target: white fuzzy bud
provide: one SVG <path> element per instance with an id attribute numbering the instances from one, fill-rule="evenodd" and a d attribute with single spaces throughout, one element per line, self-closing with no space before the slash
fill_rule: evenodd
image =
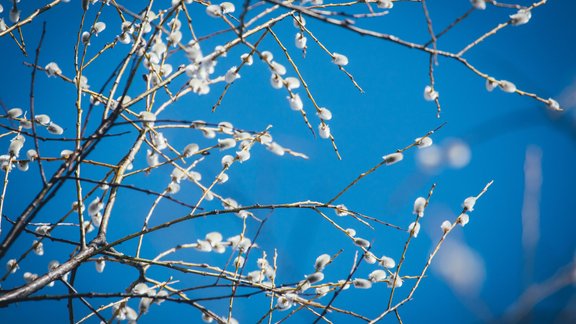
<path id="1" fill-rule="evenodd" d="M 207 234 L 206 233 L 205 239 L 213 246 L 221 242 L 223 238 L 221 233 L 217 232 L 211 232 Z"/>
<path id="2" fill-rule="evenodd" d="M 331 256 L 327 254 L 322 254 L 316 258 L 314 267 L 317 272 L 323 271 L 326 265 L 330 262 L 331 258 Z"/>
<path id="3" fill-rule="evenodd" d="M 135 294 L 140 295 L 146 295 L 150 291 L 150 287 L 146 286 L 148 285 L 144 283 L 138 283 L 132 288 L 132 292 Z"/>
<path id="4" fill-rule="evenodd" d="M 472 0 L 470 1 L 473 7 L 478 10 L 485 10 L 486 8 L 486 4 L 485 0 Z"/>
<path id="5" fill-rule="evenodd" d="M 297 94 L 292 95 L 294 96 L 288 96 L 287 98 L 289 102 L 290 106 L 291 109 L 295 111 L 301 111 L 303 108 L 303 103 L 299 95 Z"/>
<path id="6" fill-rule="evenodd" d="M 284 148 L 277 143 L 275 142 L 271 142 L 267 147 L 268 150 L 277 155 L 282 156 L 286 153 L 285 152 Z"/>
<path id="7" fill-rule="evenodd" d="M 547 101 L 547 107 L 552 110 L 559 111 L 563 110 L 560 107 L 559 103 L 555 100 L 551 98 L 550 97 Z"/>
<path id="8" fill-rule="evenodd" d="M 277 62 L 274 61 L 270 63 L 270 68 L 272 72 L 282 76 L 283 75 L 285 75 L 287 71 L 285 67 L 281 64 Z"/>
<path id="9" fill-rule="evenodd" d="M 220 7 L 220 6 L 212 4 L 206 7 L 206 12 L 208 16 L 215 18 L 220 17 L 222 14 L 222 10 Z"/>
<path id="10" fill-rule="evenodd" d="M 469 223 L 469 215 L 465 213 L 463 213 L 458 217 L 457 222 L 463 227 Z"/>
<path id="11" fill-rule="evenodd" d="M 383 156 L 383 158 L 384 160 L 386 165 L 390 165 L 394 164 L 403 160 L 403 154 L 399 152 L 394 153 Z"/>
<path id="12" fill-rule="evenodd" d="M 100 227 L 103 215 L 102 216 L 101 212 L 97 212 L 96 214 L 90 215 L 91 217 L 92 224 L 96 227 Z"/>
<path id="13" fill-rule="evenodd" d="M 348 58 L 345 55 L 334 52 L 332 55 L 333 60 L 331 61 L 335 64 L 339 66 L 346 66 L 349 62 Z"/>
<path id="14" fill-rule="evenodd" d="M 427 101 L 434 101 L 439 98 L 439 94 L 431 85 L 430 87 L 429 85 L 425 87 L 424 92 L 424 99 Z"/>
<path id="15" fill-rule="evenodd" d="M 237 67 L 236 66 L 232 66 L 226 73 L 225 76 L 225 80 L 227 83 L 231 83 L 240 78 L 240 76 L 237 71 Z"/>
<path id="16" fill-rule="evenodd" d="M 326 120 L 330 120 L 332 119 L 332 115 L 331 111 L 326 108 L 322 107 L 321 107 L 316 114 L 321 119 Z"/>
<path id="17" fill-rule="evenodd" d="M 21 11 L 14 6 L 10 11 L 9 14 L 9 18 L 11 22 L 16 23 L 20 20 Z"/>
<path id="18" fill-rule="evenodd" d="M 163 133 L 159 132 L 158 133 L 154 133 L 152 136 L 152 142 L 154 146 L 156 146 L 157 149 L 161 151 L 167 148 L 167 141 L 164 136 Z"/>
<path id="19" fill-rule="evenodd" d="M 306 21 L 304 17 L 302 16 L 295 16 L 293 20 L 293 24 L 295 28 L 299 28 L 306 25 Z"/>
<path id="20" fill-rule="evenodd" d="M 32 122 L 29 120 L 24 119 L 20 120 L 20 126 L 25 129 L 31 129 L 32 127 Z"/>
<path id="21" fill-rule="evenodd" d="M 91 217 L 101 211 L 104 207 L 103 203 L 102 202 L 99 197 L 97 197 L 89 204 L 88 209 L 88 213 Z"/>
<path id="22" fill-rule="evenodd" d="M 250 159 L 250 152 L 248 149 L 244 149 L 244 150 L 236 152 L 237 156 L 237 158 L 241 163 L 246 161 Z"/>
<path id="23" fill-rule="evenodd" d="M 257 265 L 260 270 L 264 270 L 269 267 L 269 262 L 264 258 L 258 258 L 257 261 Z"/>
<path id="24" fill-rule="evenodd" d="M 25 272 L 23 275 L 23 277 L 26 282 L 26 283 L 30 283 L 37 279 L 39 275 L 28 272 Z"/>
<path id="25" fill-rule="evenodd" d="M 378 8 L 383 9 L 392 9 L 394 5 L 392 0 L 377 0 L 376 3 Z"/>
<path id="26" fill-rule="evenodd" d="M 528 23 L 531 18 L 531 11 L 528 9 L 520 9 L 516 14 L 510 15 L 511 21 L 512 26 L 517 26 L 522 25 Z"/>
<path id="27" fill-rule="evenodd" d="M 60 126 L 54 123 L 55 122 L 50 122 L 50 123 L 46 128 L 48 132 L 54 135 L 62 135 L 64 131 L 64 129 Z"/>
<path id="28" fill-rule="evenodd" d="M 270 80 L 270 82 L 273 88 L 276 89 L 281 89 L 283 86 L 283 79 L 278 74 L 274 73 L 272 73 Z"/>
<path id="29" fill-rule="evenodd" d="M 154 299 L 149 297 L 143 297 L 142 299 L 141 297 L 139 304 L 139 308 L 140 314 L 144 314 L 148 312 L 149 308 L 152 303 Z"/>
<path id="30" fill-rule="evenodd" d="M 474 209 L 475 204 L 477 199 L 475 198 L 477 197 L 469 197 L 465 199 L 463 203 L 463 208 L 464 208 L 468 211 L 472 212 Z"/>
<path id="31" fill-rule="evenodd" d="M 289 90 L 293 90 L 299 88 L 301 84 L 299 79 L 294 77 L 288 77 L 284 79 L 286 86 Z"/>
<path id="32" fill-rule="evenodd" d="M 355 288 L 364 289 L 368 289 L 372 287 L 372 282 L 366 279 L 361 278 L 357 278 L 353 280 L 352 283 Z"/>
<path id="33" fill-rule="evenodd" d="M 81 36 L 82 43 L 87 46 L 88 45 L 90 45 L 89 41 L 91 36 L 91 33 L 87 31 L 84 31 Z"/>
<path id="34" fill-rule="evenodd" d="M 223 14 L 235 13 L 235 7 L 233 3 L 229 2 L 222 2 L 220 5 L 221 10 Z"/>
<path id="35" fill-rule="evenodd" d="M 374 270 L 374 271 L 370 273 L 368 277 L 370 281 L 375 282 L 384 281 L 382 280 L 386 279 L 387 275 L 386 271 L 381 269 L 377 269 L 379 270 Z"/>
<path id="36" fill-rule="evenodd" d="M 232 148 L 236 146 L 236 142 L 234 139 L 230 138 L 225 138 L 227 139 L 218 139 L 218 146 L 222 152 L 222 150 L 224 150 Z"/>
<path id="37" fill-rule="evenodd" d="M 420 230 L 420 223 L 416 222 L 412 222 L 409 226 L 409 231 L 412 237 L 413 236 L 415 239 L 418 235 Z"/>
<path id="38" fill-rule="evenodd" d="M 139 118 L 142 122 L 143 120 L 143 125 L 149 127 L 153 127 L 156 120 L 156 116 L 154 113 L 146 111 L 143 111 L 139 113 Z"/>
<path id="39" fill-rule="evenodd" d="M 356 230 L 352 228 L 347 228 L 346 230 L 345 228 L 345 233 L 351 237 L 357 236 L 356 235 Z"/>
<path id="40" fill-rule="evenodd" d="M 486 80 L 486 84 L 485 86 L 487 91 L 491 92 L 492 91 L 499 85 L 498 81 L 495 80 L 491 78 L 489 78 Z"/>
<path id="41" fill-rule="evenodd" d="M 18 157 L 20 152 L 23 147 L 25 142 L 25 138 L 21 135 L 18 135 L 11 139 L 9 147 L 9 154 L 13 156 Z"/>
<path id="42" fill-rule="evenodd" d="M 169 292 L 166 290 L 161 290 L 156 294 L 155 298 L 156 297 L 155 303 L 159 305 L 164 302 L 167 297 L 169 297 Z"/>
<path id="43" fill-rule="evenodd" d="M 233 263 L 236 268 L 242 268 L 244 265 L 245 261 L 244 257 L 240 256 L 238 256 L 234 259 Z"/>
<path id="44" fill-rule="evenodd" d="M 296 48 L 301 49 L 305 49 L 307 46 L 307 39 L 304 35 L 300 33 L 296 33 L 295 40 L 295 44 Z"/>
<path id="45" fill-rule="evenodd" d="M 369 252 L 367 252 L 364 256 L 365 261 L 369 264 L 373 264 L 376 263 L 377 259 L 375 255 L 373 253 Z"/>
<path id="46" fill-rule="evenodd" d="M 99 257 L 95 263 L 96 272 L 101 273 L 103 272 L 106 265 L 105 259 L 103 257 Z"/>
<path id="47" fill-rule="evenodd" d="M 245 53 L 240 56 L 245 65 L 250 66 L 253 64 L 253 56 L 248 54 L 249 53 Z"/>
<path id="48" fill-rule="evenodd" d="M 320 286 L 322 287 L 317 287 L 315 290 L 317 296 L 320 297 L 324 296 L 330 291 L 330 287 L 328 286 Z"/>
<path id="49" fill-rule="evenodd" d="M 335 211 L 336 215 L 341 217 L 348 216 L 349 214 L 349 212 L 346 206 L 342 204 L 336 206 Z"/>
<path id="50" fill-rule="evenodd" d="M 394 268 L 396 265 L 395 260 L 391 258 L 386 256 L 382 256 L 380 259 L 380 265 L 381 265 L 386 268 Z"/>
<path id="51" fill-rule="evenodd" d="M 228 167 L 233 163 L 234 159 L 235 158 L 231 155 L 225 155 L 222 159 L 221 161 L 222 167 Z"/>
<path id="52" fill-rule="evenodd" d="M 513 93 L 516 92 L 517 88 L 516 87 L 512 82 L 506 80 L 502 80 L 500 81 L 499 81 L 498 85 L 502 91 L 509 93 Z"/>
<path id="53" fill-rule="evenodd" d="M 250 239 L 245 237 L 240 238 L 242 237 L 239 235 L 237 235 L 227 239 L 227 240 L 230 244 L 231 242 L 232 248 L 241 250 L 242 251 L 246 251 L 252 244 Z"/>
<path id="54" fill-rule="evenodd" d="M 92 30 L 92 31 L 95 35 L 99 35 L 98 34 L 106 29 L 106 24 L 103 22 L 96 22 L 93 27 Z"/>
<path id="55" fill-rule="evenodd" d="M 451 227 L 452 225 L 450 221 L 446 220 L 442 222 L 441 227 L 441 228 L 443 232 L 447 232 Z"/>
<path id="56" fill-rule="evenodd" d="M 6 266 L 7 271 L 8 271 L 11 273 L 15 273 L 19 268 L 18 264 L 16 259 L 11 259 L 7 261 Z"/>
<path id="57" fill-rule="evenodd" d="M 284 296 L 280 296 L 277 300 L 276 307 L 280 310 L 286 310 L 292 307 L 293 303 L 292 300 Z"/>
<path id="58" fill-rule="evenodd" d="M 325 123 L 320 123 L 318 126 L 318 128 L 319 136 L 324 139 L 330 138 L 331 132 L 329 125 Z"/>
<path id="59" fill-rule="evenodd" d="M 20 117 L 23 113 L 22 109 L 20 108 L 13 108 L 7 111 L 7 117 L 12 119 Z"/>
<path id="60" fill-rule="evenodd" d="M 26 154 L 28 159 L 32 161 L 38 158 L 38 154 L 36 150 L 33 149 L 29 149 Z"/>
<path id="61" fill-rule="evenodd" d="M 370 243 L 368 240 L 361 238 L 354 238 L 354 244 L 360 247 L 366 248 L 366 249 L 370 247 L 371 244 Z"/>
<path id="62" fill-rule="evenodd" d="M 403 285 L 403 281 L 400 276 L 397 276 L 395 272 L 389 279 L 387 284 L 388 288 L 396 287 L 397 288 L 401 287 Z"/>
<path id="63" fill-rule="evenodd" d="M 424 214 L 424 210 L 426 206 L 427 200 L 426 202 L 426 198 L 422 197 L 419 197 L 415 200 L 414 205 L 413 214 L 417 215 L 421 218 Z"/>
<path id="64" fill-rule="evenodd" d="M 311 284 L 313 284 L 322 281 L 324 278 L 324 274 L 321 272 L 316 272 L 307 276 L 306 275 L 306 280 Z"/>
<path id="65" fill-rule="evenodd" d="M 41 236 L 48 235 L 49 235 L 51 228 L 49 225 L 40 225 L 35 229 L 35 233 Z"/>
<path id="66" fill-rule="evenodd" d="M 27 161 L 18 161 L 18 162 L 17 166 L 19 170 L 25 172 L 29 170 L 29 162 Z"/>
<path id="67" fill-rule="evenodd" d="M 49 125 L 51 120 L 49 116 L 45 114 L 39 114 L 34 117 L 35 122 L 44 126 L 45 126 Z"/>
<path id="68" fill-rule="evenodd" d="M 206 313 L 202 313 L 202 321 L 205 323 L 211 323 L 215 320 L 214 319 L 210 314 Z"/>
<path id="69" fill-rule="evenodd" d="M 269 63 L 271 63 L 273 58 L 273 54 L 269 51 L 263 51 L 261 54 L 261 58 L 265 61 Z"/>
<path id="70" fill-rule="evenodd" d="M 189 157 L 195 154 L 199 151 L 199 147 L 197 144 L 193 143 L 189 144 L 184 148 L 183 153 L 182 153 L 184 157 Z"/>
<path id="71" fill-rule="evenodd" d="M 180 190 L 180 186 L 179 184 L 175 182 L 171 182 L 168 186 L 167 188 L 167 192 L 173 194 L 178 193 Z"/>
<path id="72" fill-rule="evenodd" d="M 418 137 L 420 138 L 416 138 L 415 141 L 417 144 L 418 148 L 422 149 L 430 146 L 434 143 L 433 142 L 432 138 L 428 137 Z"/>
<path id="73" fill-rule="evenodd" d="M 248 281 L 255 282 L 261 282 L 264 280 L 264 276 L 260 269 L 255 271 L 249 272 L 246 278 Z"/>
<path id="74" fill-rule="evenodd" d="M 44 255 L 44 252 L 43 243 L 39 241 L 35 240 L 33 243 L 33 249 L 36 255 L 40 256 Z"/>
<path id="75" fill-rule="evenodd" d="M 146 159 L 147 163 L 149 167 L 156 167 L 158 164 L 159 166 L 159 155 L 157 154 L 155 154 L 155 152 L 149 149 L 147 150 Z"/>

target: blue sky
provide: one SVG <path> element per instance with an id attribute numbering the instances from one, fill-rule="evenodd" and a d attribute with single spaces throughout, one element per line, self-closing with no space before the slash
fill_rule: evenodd
<path id="1" fill-rule="evenodd" d="M 422 169 L 417 160 L 424 150 L 409 150 L 402 163 L 379 169 L 337 200 L 352 209 L 406 228 L 413 221 L 412 206 L 415 197 L 425 196 L 433 183 L 438 184 L 422 223 L 422 232 L 411 244 L 403 273 L 417 274 L 440 234 L 440 222 L 455 218 L 465 197 L 477 194 L 490 179 L 495 182 L 471 215 L 470 225 L 457 229 L 448 240 L 466 247 L 484 267 L 484 280 L 467 298 L 454 292 L 435 267 L 423 281 L 412 301 L 400 309 L 405 323 L 433 322 L 472 323 L 485 321 L 485 313 L 498 319 L 519 297 L 526 287 L 523 279 L 522 210 L 524 191 L 524 164 L 528 147 L 541 150 L 540 240 L 536 250 L 532 282 L 544 281 L 573 259 L 576 245 L 574 212 L 570 209 L 575 196 L 576 164 L 576 81 L 574 1 L 552 1 L 534 10 L 529 24 L 505 29 L 468 52 L 465 57 L 480 70 L 496 78 L 513 81 L 520 89 L 556 99 L 567 109 L 563 114 L 551 113 L 538 101 L 500 91 L 486 92 L 483 80 L 456 61 L 440 57 L 435 75 L 443 111 L 438 120 L 434 103 L 423 101 L 422 92 L 428 82 L 428 54 L 310 20 L 307 26 L 331 51 L 345 54 L 351 62 L 346 67 L 366 93 L 361 94 L 310 38 L 306 58 L 302 58 L 292 43 L 296 31 L 289 20 L 278 23 L 273 29 L 284 41 L 320 106 L 328 107 L 335 115 L 330 125 L 343 159 L 337 160 L 328 140 L 313 138 L 298 114 L 288 108 L 286 93 L 270 88 L 268 68 L 259 62 L 243 71 L 215 113 L 209 111 L 224 86 L 216 84 L 208 96 L 191 95 L 173 105 L 166 118 L 216 122 L 229 121 L 239 128 L 259 131 L 273 124 L 272 133 L 280 144 L 308 155 L 308 161 L 289 156 L 279 157 L 258 146 L 252 151 L 252 159 L 229 172 L 231 180 L 218 188 L 220 195 L 233 197 L 243 205 L 292 202 L 305 200 L 328 201 L 360 173 L 380 162 L 382 156 L 403 147 L 444 122 L 448 122 L 433 138 L 440 149 L 456 139 L 463 141 L 471 148 L 471 161 L 461 169 L 442 165 L 434 170 Z M 345 250 L 325 276 L 335 278 L 350 269 L 355 248 L 313 212 L 277 210 L 257 212 L 258 217 L 268 219 L 257 243 L 270 256 L 278 248 L 279 281 L 294 282 L 311 272 L 317 255 Z M 78 4 L 63 4 L 41 16 L 40 20 L 23 28 L 29 51 L 37 45 L 43 19 L 47 21 L 47 34 L 40 58 L 40 66 L 56 60 L 66 75 L 73 75 L 73 48 L 81 13 Z M 6 107 L 28 107 L 30 69 L 20 63 L 33 61 L 33 56 L 24 57 L 9 37 L 0 38 L 2 81 L 0 98 Z M 151 235 L 143 253 L 149 258 L 174 245 L 192 242 L 215 229 L 227 237 L 238 234 L 243 225 L 239 218 L 230 216 L 185 224 Z M 71 85 L 39 73 L 36 82 L 36 111 L 50 114 L 73 137 L 74 117 L 74 90 Z M 405 2 L 396 4 L 387 16 L 359 23 L 363 27 L 389 33 L 414 42 L 426 42 L 429 38 L 420 4 Z M 437 42 L 440 49 L 457 51 L 516 11 L 490 7 L 485 11 L 478 11 Z M 113 239 L 138 229 L 154 198 L 123 191 L 111 224 Z M 91 264 L 80 267 L 77 288 L 83 292 L 94 288 L 94 282 L 106 292 L 123 287 L 136 278 L 136 271 L 110 262 L 104 274 L 96 274 Z M 65 302 L 24 303 L 0 310 L 0 316 L 9 322 L 47 320 L 55 323 L 67 320 Z M 39 187 L 37 170 L 34 166 L 28 173 L 15 172 L 11 175 L 4 214 L 15 219 Z M 381 284 L 368 291 L 356 291 L 340 296 L 335 305 L 374 316 L 385 307 L 390 290 Z M 399 258 L 407 234 L 377 226 L 377 231 L 366 230 L 352 220 L 338 219 L 346 227 L 353 226 L 365 237 L 373 242 L 375 254 Z M 153 307 L 139 322 L 199 322 L 198 310 L 166 303 Z M 541 321 L 558 320 L 570 301 L 574 304 L 575 290 L 569 286 L 536 305 L 533 319 Z M 43 272 L 48 261 L 71 252 L 68 246 L 50 244 L 43 257 L 29 256 L 18 274 L 1 285 L 5 288 L 22 284 L 22 271 Z M 442 0 L 429 4 L 434 27 L 437 32 L 469 8 L 469 2 Z M 109 53 L 85 71 L 93 90 L 99 88 L 122 56 Z M 268 309 L 262 296 L 241 300 L 233 316 L 246 323 L 254 322 Z M 75 198 L 71 183 L 39 215 L 38 221 L 50 221 Z M 161 190 L 167 185 L 171 168 L 129 180 L 130 184 Z M 92 44 L 91 53 L 118 34 L 118 19 L 110 6 L 101 17 L 109 26 Z M 198 3 L 190 6 L 199 36 L 226 26 L 206 16 Z M 109 139 L 89 157 L 115 163 L 126 145 Z M 177 148 L 192 142 L 210 144 L 199 133 L 166 131 L 166 138 Z M 207 180 L 219 173 L 221 153 L 215 153 L 198 167 Z M 229 257 L 188 251 L 176 255 L 197 262 L 224 263 Z M 186 213 L 186 209 L 165 203 L 159 206 L 158 223 Z M 223 74 L 247 48 L 232 50 L 217 66 L 217 74 Z M 270 50 L 283 65 L 290 67 L 273 39 L 265 39 L 260 48 Z M 175 279 L 182 280 L 182 287 L 208 283 L 204 278 L 176 275 Z M 175 196 L 179 199 L 193 201 L 199 192 L 190 185 Z M 34 238 L 24 235 L 15 246 L 19 252 L 27 248 Z M 70 146 L 49 142 L 44 151 L 56 153 Z M 204 42 L 205 53 L 228 37 L 224 36 Z M 313 314 L 301 312 L 293 322 L 312 322 Z M 218 314 L 226 312 L 226 303 L 207 303 Z M 130 253 L 135 250 L 133 241 L 118 247 Z M 357 275 L 365 276 L 373 269 L 363 265 Z M 251 222 L 247 232 L 254 236 L 258 224 Z M 169 273 L 157 270 L 158 280 L 166 280 Z M 406 296 L 410 285 L 398 289 L 399 296 Z M 305 109 L 313 116 L 310 100 L 304 100 Z M 24 14 L 31 12 L 30 3 L 21 4 Z M 204 292 L 191 292 L 190 297 L 206 296 Z M 0 141 L 7 148 L 9 138 L 3 137 Z M 78 303 L 79 315 L 88 312 Z M 146 164 L 141 153 L 137 166 Z M 344 318 L 330 315 L 332 320 L 342 322 Z M 9 3 L 3 2 L 6 18 Z M 220 208 L 215 204 L 207 204 L 206 208 Z M 118 54 L 127 50 L 118 45 Z M 86 168 L 85 174 L 98 170 Z M 125 126 L 113 131 L 130 130 Z M 7 258 L 18 256 L 15 250 Z M 1 239 L 8 225 L 5 221 Z"/>

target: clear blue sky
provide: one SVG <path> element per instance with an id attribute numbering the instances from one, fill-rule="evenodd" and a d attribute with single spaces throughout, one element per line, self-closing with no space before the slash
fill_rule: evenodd
<path id="1" fill-rule="evenodd" d="M 433 137 L 440 149 L 456 138 L 470 145 L 471 162 L 462 168 L 441 167 L 432 171 L 422 169 L 417 162 L 418 150 L 409 150 L 401 164 L 382 168 L 362 181 L 337 201 L 353 209 L 406 228 L 412 220 L 412 203 L 417 196 L 425 196 L 433 183 L 438 184 L 422 224 L 422 231 L 409 250 L 403 274 L 417 274 L 440 234 L 440 222 L 454 218 L 464 198 L 478 193 L 488 181 L 495 180 L 489 192 L 478 203 L 467 227 L 457 229 L 449 240 L 470 247 L 481 259 L 486 275 L 479 289 L 467 298 L 457 295 L 435 269 L 423 282 L 410 303 L 400 309 L 405 323 L 476 323 L 485 320 L 478 313 L 500 316 L 523 292 L 522 210 L 524 190 L 524 163 L 528 147 L 538 147 L 542 153 L 542 181 L 540 204 L 540 236 L 532 280 L 540 283 L 574 258 L 576 244 L 574 211 L 576 168 L 576 62 L 574 58 L 576 40 L 575 1 L 551 1 L 534 11 L 529 24 L 505 29 L 467 53 L 465 57 L 480 70 L 499 79 L 512 80 L 520 89 L 558 99 L 567 112 L 554 115 L 532 99 L 500 91 L 486 92 L 483 80 L 459 63 L 440 56 L 435 76 L 443 111 L 437 120 L 435 104 L 423 100 L 422 93 L 428 82 L 428 55 L 392 43 L 358 35 L 308 18 L 308 27 L 332 51 L 347 55 L 351 63 L 346 67 L 366 93 L 360 94 L 311 39 L 305 60 L 293 46 L 294 29 L 291 21 L 280 22 L 273 28 L 288 47 L 320 106 L 328 107 L 335 114 L 330 126 L 343 158 L 337 161 L 329 141 L 313 138 L 298 114 L 289 109 L 284 93 L 269 87 L 267 68 L 259 62 L 243 70 L 215 114 L 209 111 L 224 86 L 216 85 L 207 97 L 190 96 L 174 105 L 165 118 L 232 122 L 241 129 L 260 130 L 273 124 L 272 133 L 280 144 L 308 155 L 310 160 L 276 156 L 261 147 L 253 149 L 252 159 L 229 172 L 231 180 L 218 188 L 220 195 L 233 197 L 244 205 L 330 199 L 360 173 L 378 163 L 382 156 L 405 146 L 445 121 L 447 125 Z M 279 281 L 294 282 L 312 271 L 317 255 L 345 250 L 326 275 L 328 280 L 349 271 L 355 248 L 313 212 L 276 210 L 256 213 L 260 218 L 268 218 L 257 244 L 270 256 L 278 248 Z M 23 29 L 29 52 L 38 44 L 42 21 L 47 20 L 47 34 L 40 58 L 40 66 L 56 60 L 66 75 L 73 75 L 71 60 L 81 13 L 78 3 L 62 4 Z M 23 57 L 10 37 L 0 39 L 2 81 L 0 98 L 6 107 L 28 107 L 30 69 L 21 63 L 33 61 L 33 56 Z M 190 223 L 151 236 L 143 253 L 149 258 L 174 245 L 192 242 L 215 229 L 227 237 L 238 234 L 243 226 L 238 218 L 232 216 Z M 36 81 L 36 113 L 48 113 L 73 137 L 74 113 L 74 90 L 70 85 L 40 73 Z M 420 4 L 402 1 L 385 16 L 359 25 L 423 43 L 429 38 Z M 516 11 L 489 7 L 489 11 L 477 12 L 438 42 L 439 49 L 457 51 Z M 6 323 L 43 321 L 57 324 L 67 320 L 66 302 L 24 303 L 0 310 L 0 316 Z M 112 237 L 137 230 L 154 197 L 124 192 L 114 214 Z M 117 290 L 136 278 L 136 271 L 109 263 L 104 274 L 96 274 L 91 264 L 80 267 L 77 288 L 82 291 L 93 289 L 95 283 L 104 291 Z M 15 219 L 39 187 L 36 166 L 26 174 L 15 171 L 11 177 L 4 214 Z M 384 308 L 390 291 L 383 284 L 369 290 L 344 293 L 335 304 L 373 317 Z M 345 227 L 355 226 L 363 237 L 373 241 L 375 254 L 400 258 L 406 234 L 379 226 L 376 231 L 365 230 L 352 220 L 340 220 Z M 199 322 L 199 312 L 191 307 L 164 304 L 153 308 L 140 322 Z M 573 306 L 576 292 L 573 287 L 562 290 L 537 305 L 533 318 L 543 323 L 558 318 L 571 300 Z M 469 1 L 438 0 L 428 4 L 436 32 L 470 8 Z M 43 272 L 49 260 L 70 252 L 67 246 L 46 244 L 46 255 L 28 257 L 19 273 L 2 285 L 3 289 L 22 284 L 22 271 Z M 234 315 L 243 323 L 254 323 L 268 308 L 263 296 L 240 301 Z M 93 89 L 98 89 L 121 57 L 107 53 L 100 62 L 85 70 Z M 70 185 L 38 215 L 38 221 L 51 221 L 74 200 L 74 187 Z M 92 44 L 92 53 L 116 35 L 119 23 L 112 6 L 101 17 L 109 26 Z M 198 3 L 190 6 L 199 36 L 226 26 L 206 17 Z M 169 168 L 132 180 L 128 183 L 160 190 L 168 183 Z M 214 144 L 195 132 L 165 132 L 169 142 L 179 148 L 191 142 Z M 116 163 L 118 152 L 125 146 L 108 141 L 105 149 L 96 150 L 90 158 Z M 220 152 L 209 156 L 198 168 L 208 180 L 220 170 Z M 193 262 L 225 262 L 229 257 L 188 251 L 177 255 Z M 161 204 L 156 223 L 186 213 L 184 208 Z M 234 50 L 217 65 L 217 74 L 223 74 L 247 49 Z M 260 45 L 289 67 L 279 47 L 269 38 Z M 208 283 L 204 278 L 175 275 L 183 287 Z M 188 185 L 175 197 L 192 202 L 198 192 Z M 22 252 L 34 239 L 25 235 L 16 244 L 17 249 Z M 49 143 L 45 151 L 55 153 L 72 145 Z M 227 303 L 205 304 L 219 314 L 226 313 Z M 293 320 L 304 323 L 313 321 L 312 314 L 303 312 Z M 227 37 L 204 42 L 205 53 Z M 156 280 L 168 280 L 168 272 L 155 271 Z M 363 265 L 357 274 L 364 277 L 373 269 Z M 23 17 L 31 11 L 31 2 L 23 2 Z M 129 243 L 118 247 L 132 253 L 135 244 Z M 400 297 L 407 295 L 409 285 L 396 290 Z M 207 297 L 203 292 L 190 292 L 189 297 Z M 253 235 L 258 225 L 250 222 L 248 232 Z M 311 102 L 305 99 L 304 106 L 312 116 Z M 1 147 L 8 147 L 8 137 L 0 138 Z M 3 17 L 7 19 L 9 4 L 5 0 Z M 88 311 L 78 304 L 79 315 Z M 3 223 L 2 239 L 9 224 Z M 337 323 L 343 319 L 331 314 Z M 253 256 L 249 270 L 255 267 Z"/>

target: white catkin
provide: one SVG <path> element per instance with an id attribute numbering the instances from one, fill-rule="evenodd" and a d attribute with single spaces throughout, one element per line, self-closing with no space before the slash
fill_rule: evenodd
<path id="1" fill-rule="evenodd" d="M 320 271 L 322 271 L 325 267 L 330 261 L 331 259 L 330 255 L 327 254 L 323 254 L 318 257 L 317 258 L 315 262 L 315 268 L 317 272 Z"/>
<path id="2" fill-rule="evenodd" d="M 98 258 L 95 264 L 96 271 L 99 273 L 102 273 L 104 270 L 106 263 L 105 264 L 105 259 L 103 257 L 99 257 L 101 258 Z"/>
<path id="3" fill-rule="evenodd" d="M 388 268 L 394 268 L 396 265 L 395 260 L 391 258 L 386 256 L 383 256 L 379 259 L 381 260 L 380 263 L 383 267 Z"/>
<path id="4" fill-rule="evenodd" d="M 354 279 L 352 282 L 355 288 L 364 289 L 368 289 L 372 287 L 372 282 L 369 280 L 361 278 L 356 278 L 358 279 Z"/>
<path id="5" fill-rule="evenodd" d="M 403 154 L 399 152 L 395 153 L 394 153 L 383 156 L 383 159 L 386 165 L 390 165 L 394 164 L 403 160 Z"/>
<path id="6" fill-rule="evenodd" d="M 465 214 L 461 214 L 458 218 L 458 223 L 463 227 L 469 223 L 469 215 L 464 213 Z"/>
<path id="7" fill-rule="evenodd" d="M 426 101 L 434 101 L 439 98 L 439 93 L 432 87 L 430 86 L 426 86 L 424 90 L 424 97 Z"/>
<path id="8" fill-rule="evenodd" d="M 7 261 L 6 266 L 7 271 L 8 271 L 11 273 L 15 273 L 19 268 L 18 264 L 16 259 L 11 259 Z"/>
<path id="9" fill-rule="evenodd" d="M 316 272 L 312 274 L 307 276 L 306 279 L 310 284 L 313 284 L 322 281 L 324 278 L 324 274 L 321 272 Z"/>
<path id="10" fill-rule="evenodd" d="M 9 110 L 8 109 L 7 116 L 8 118 L 12 118 L 12 119 L 20 117 L 23 113 L 23 112 L 21 108 L 13 108 Z"/>
<path id="11" fill-rule="evenodd" d="M 517 13 L 510 15 L 511 21 L 512 26 L 517 26 L 522 25 L 528 23 L 531 18 L 531 11 L 528 9 L 519 9 Z"/>
<path id="12" fill-rule="evenodd" d="M 332 56 L 333 56 L 333 58 L 332 62 L 335 64 L 339 66 L 346 66 L 349 62 L 348 58 L 345 55 L 334 52 Z"/>
<path id="13" fill-rule="evenodd" d="M 433 142 L 432 138 L 428 137 L 424 137 L 422 138 L 416 138 L 415 142 L 417 143 L 418 148 L 422 149 L 430 146 L 434 143 Z"/>
<path id="14" fill-rule="evenodd" d="M 420 223 L 416 222 L 414 222 L 409 225 L 409 231 L 414 238 L 415 238 L 418 236 L 420 229 L 421 226 Z"/>
<path id="15" fill-rule="evenodd" d="M 450 221 L 446 220 L 442 222 L 441 227 L 441 228 L 443 232 L 447 232 L 451 227 L 452 225 Z"/>
<path id="16" fill-rule="evenodd" d="M 469 197 L 465 199 L 463 203 L 463 209 L 464 207 L 467 211 L 471 212 L 475 209 L 474 208 L 476 201 L 476 197 Z"/>
<path id="17" fill-rule="evenodd" d="M 387 275 L 386 271 L 381 269 L 376 269 L 378 270 L 375 270 L 369 274 L 369 280 L 373 282 L 379 282 L 384 280 L 385 278 L 386 280 Z"/>
<path id="18" fill-rule="evenodd" d="M 555 100 L 551 98 L 549 98 L 547 102 L 547 107 L 552 110 L 559 111 L 561 111 L 560 104 Z"/>
<path id="19" fill-rule="evenodd" d="M 357 246 L 365 248 L 369 248 L 371 244 L 370 243 L 370 242 L 365 239 L 361 238 L 356 238 L 355 237 L 354 242 Z"/>
<path id="20" fill-rule="evenodd" d="M 424 214 L 424 210 L 426 205 L 426 198 L 422 197 L 419 197 L 415 200 L 414 205 L 413 214 L 417 215 L 421 218 Z"/>
<path id="21" fill-rule="evenodd" d="M 474 8 L 480 10 L 485 10 L 486 8 L 486 4 L 485 0 L 471 0 L 471 3 Z"/>

